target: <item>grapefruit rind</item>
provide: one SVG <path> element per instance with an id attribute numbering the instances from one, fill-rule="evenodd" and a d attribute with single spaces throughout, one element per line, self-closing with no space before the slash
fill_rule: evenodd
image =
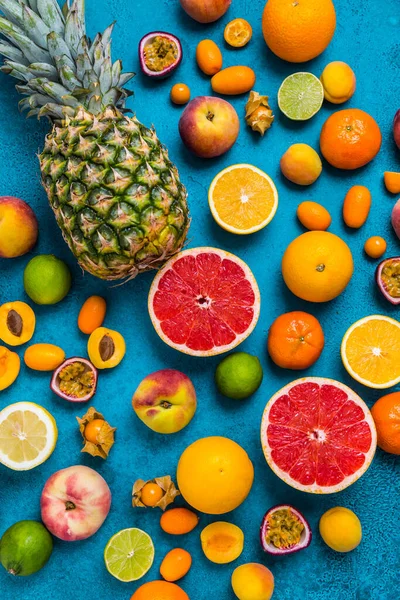
<path id="1" fill-rule="evenodd" d="M 269 466 L 274 473 L 288 485 L 298 490 L 309 493 L 318 494 L 328 494 L 340 492 L 356 482 L 368 469 L 374 457 L 377 445 L 377 436 L 375 424 L 372 416 L 365 402 L 350 388 L 344 384 L 335 380 L 329 378 L 313 377 L 304 377 L 296 380 L 288 384 L 275 393 L 269 401 L 266 406 L 263 414 L 261 426 L 261 442 L 265 458 Z M 313 382 L 321 385 L 332 385 L 344 391 L 349 397 L 353 401 L 362 408 L 365 416 L 365 420 L 370 427 L 372 442 L 369 450 L 365 455 L 365 460 L 363 466 L 353 474 L 343 479 L 339 484 L 331 486 L 323 487 L 316 484 L 308 485 L 304 485 L 295 480 L 286 472 L 277 466 L 271 456 L 271 449 L 267 437 L 267 429 L 269 422 L 269 413 L 276 400 L 282 396 L 294 387 L 303 383 L 311 383 Z"/>
<path id="2" fill-rule="evenodd" d="M 399 328 L 399 338 L 400 336 L 400 322 L 396 321 L 396 320 L 384 315 L 372 315 L 363 318 L 355 322 L 346 332 L 343 338 L 341 346 L 341 355 L 344 366 L 351 377 L 365 386 L 374 389 L 387 389 L 400 383 L 400 375 L 394 379 L 384 383 L 380 384 L 372 382 L 362 377 L 350 366 L 346 352 L 346 346 L 349 338 L 353 331 L 359 327 L 359 326 L 372 320 L 382 320 L 391 323 Z"/>
<path id="3" fill-rule="evenodd" d="M 168 261 L 155 277 L 152 283 L 149 294 L 148 303 L 149 314 L 153 325 L 160 338 L 169 346 L 187 355 L 202 357 L 219 355 L 228 352 L 243 342 L 253 331 L 258 321 L 260 310 L 260 292 L 255 277 L 247 264 L 235 255 L 223 250 L 211 247 L 199 247 L 180 252 Z M 159 320 L 155 314 L 153 306 L 154 297 L 158 289 L 158 284 L 167 271 L 179 260 L 183 257 L 189 255 L 196 256 L 203 253 L 214 253 L 218 255 L 223 259 L 227 259 L 232 261 L 241 267 L 245 273 L 247 280 L 250 282 L 255 298 L 253 306 L 254 312 L 252 320 L 246 331 L 241 334 L 236 334 L 234 341 L 229 344 L 217 347 L 210 350 L 196 350 L 188 348 L 185 344 L 178 344 L 173 342 L 162 330 Z"/>

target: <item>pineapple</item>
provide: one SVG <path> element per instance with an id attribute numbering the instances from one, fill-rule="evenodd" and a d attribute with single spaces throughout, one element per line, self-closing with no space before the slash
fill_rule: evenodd
<path id="1" fill-rule="evenodd" d="M 160 267 L 166 260 L 183 247 L 190 222 L 187 204 L 187 194 L 176 169 L 154 131 L 126 114 L 125 100 L 132 93 L 122 87 L 133 77 L 134 73 L 123 73 L 121 60 L 112 64 L 110 50 L 113 25 L 91 42 L 85 34 L 84 0 L 68 1 L 61 12 L 56 0 L 0 0 L 0 33 L 5 39 L 0 39 L 0 54 L 7 58 L 0 70 L 20 80 L 16 88 L 25 97 L 19 102 L 21 110 L 28 109 L 28 116 L 48 117 L 53 124 L 52 131 L 47 135 L 44 150 L 39 156 L 42 181 L 63 236 L 82 268 L 101 279 L 114 280 L 135 277 L 139 272 Z"/>

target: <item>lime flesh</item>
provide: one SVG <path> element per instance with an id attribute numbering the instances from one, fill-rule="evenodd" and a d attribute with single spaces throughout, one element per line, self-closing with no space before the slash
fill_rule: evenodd
<path id="1" fill-rule="evenodd" d="M 280 110 L 290 119 L 298 121 L 307 120 L 311 118 L 318 113 L 322 105 L 324 98 L 324 90 L 321 82 L 315 75 L 305 72 L 300 72 L 291 75 L 284 80 L 278 92 L 278 102 Z"/>
<path id="2" fill-rule="evenodd" d="M 215 377 L 216 384 L 220 393 L 230 398 L 237 399 L 245 399 L 254 393 L 260 387 L 263 377 L 263 372 L 261 364 L 258 358 L 247 353 L 243 352 L 236 352 L 228 356 L 221 361 L 216 370 Z"/>
<path id="3" fill-rule="evenodd" d="M 0 561 L 4 568 L 11 574 L 19 576 L 28 576 L 40 570 L 46 564 L 50 557 L 53 549 L 53 543 L 51 535 L 47 530 L 40 522 L 25 520 L 16 523 L 9 528 L 3 535 L 0 541 Z"/>
<path id="4" fill-rule="evenodd" d="M 152 540 L 146 532 L 136 528 L 129 528 L 121 531 L 113 536 L 109 541 L 104 552 L 104 558 L 107 570 L 116 578 L 121 581 L 126 582 L 136 581 L 144 576 L 152 566 L 154 558 L 154 548 Z"/>

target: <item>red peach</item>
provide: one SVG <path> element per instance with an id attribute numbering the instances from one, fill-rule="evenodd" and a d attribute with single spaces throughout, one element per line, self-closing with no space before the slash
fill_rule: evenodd
<path id="1" fill-rule="evenodd" d="M 195 20 L 201 23 L 210 23 L 216 21 L 226 13 L 230 6 L 232 0 L 180 0 L 181 5 L 187 14 Z"/>
<path id="2" fill-rule="evenodd" d="M 0 258 L 13 258 L 21 256 L 30 251 L 34 246 L 37 240 L 38 234 L 38 225 L 36 217 L 33 211 L 29 205 L 21 199 L 9 196 L 0 197 Z"/>

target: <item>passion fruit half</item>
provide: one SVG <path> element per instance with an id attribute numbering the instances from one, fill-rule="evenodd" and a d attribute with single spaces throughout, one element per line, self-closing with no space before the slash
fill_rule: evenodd
<path id="1" fill-rule="evenodd" d="M 52 391 L 60 397 L 71 402 L 85 402 L 92 398 L 96 391 L 98 376 L 97 370 L 91 362 L 85 358 L 73 357 L 66 360 L 54 371 L 50 385 Z"/>
<path id="2" fill-rule="evenodd" d="M 182 61 L 183 53 L 181 43 L 177 37 L 167 32 L 151 32 L 144 36 L 139 43 L 139 58 L 141 67 L 144 73 L 150 77 L 157 78 L 164 78 L 170 76 Z"/>
<path id="3" fill-rule="evenodd" d="M 376 278 L 377 284 L 384 297 L 393 305 L 400 305 L 400 256 L 394 257 L 383 260 L 378 266 L 376 272 Z"/>
<path id="4" fill-rule="evenodd" d="M 312 532 L 308 522 L 298 510 L 289 505 L 278 505 L 270 509 L 264 517 L 260 530 L 261 544 L 265 552 L 276 555 L 290 554 L 306 548 L 310 545 L 312 537 Z"/>

